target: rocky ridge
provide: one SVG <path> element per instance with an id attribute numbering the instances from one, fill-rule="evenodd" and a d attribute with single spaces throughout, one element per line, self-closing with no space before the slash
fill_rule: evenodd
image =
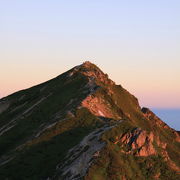
<path id="1" fill-rule="evenodd" d="M 20 178 L 29 179 L 84 179 L 158 179 L 175 179 L 179 178 L 179 147 L 180 136 L 178 132 L 171 128 L 161 120 L 151 111 L 147 108 L 141 108 L 136 97 L 131 94 L 120 85 L 117 85 L 95 65 L 90 62 L 86 62 L 81 65 L 77 66 L 57 77 L 49 81 L 29 89 L 18 92 L 0 100 L 0 167 L 1 165 L 0 175 L 1 179 L 16 179 Z"/>

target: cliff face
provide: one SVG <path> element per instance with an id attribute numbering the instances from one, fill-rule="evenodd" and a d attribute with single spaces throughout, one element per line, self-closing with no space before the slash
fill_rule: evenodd
<path id="1" fill-rule="evenodd" d="M 49 81 L 34 87 L 13 94 L 0 100 L 0 179 L 102 179 L 164 179 L 179 179 L 180 164 L 179 159 L 180 146 L 179 145 L 180 138 L 179 133 L 172 129 L 147 108 L 141 108 L 136 97 L 131 94 L 121 86 L 116 84 L 96 66 L 90 62 L 86 62 L 81 65 L 75 67 L 61 75 Z"/>

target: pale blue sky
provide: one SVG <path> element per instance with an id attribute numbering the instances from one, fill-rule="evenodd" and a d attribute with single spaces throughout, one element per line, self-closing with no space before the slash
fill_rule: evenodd
<path id="1" fill-rule="evenodd" d="M 138 97 L 142 106 L 155 107 L 180 108 L 180 5 L 180 1 L 176 0 L 153 0 L 149 1 L 141 0 L 70 0 L 0 0 L 0 70 L 1 74 L 0 79 L 0 97 L 1 97 L 20 89 L 25 88 L 49 79 L 76 65 L 81 64 L 84 60 L 89 60 L 100 66 L 103 70 L 109 74 L 112 79 L 123 86 Z"/>

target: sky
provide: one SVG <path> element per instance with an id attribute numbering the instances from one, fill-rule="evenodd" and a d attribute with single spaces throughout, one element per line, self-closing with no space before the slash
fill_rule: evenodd
<path id="1" fill-rule="evenodd" d="M 176 130 L 180 131 L 180 109 L 153 109 L 153 112 L 161 119 L 172 128 Z"/>
<path id="2" fill-rule="evenodd" d="M 141 0 L 64 0 L 0 0 L 0 98 L 19 90 L 24 89 L 48 80 L 81 63 L 88 60 L 96 64 L 113 79 L 116 83 L 121 85 L 133 94 L 139 99 L 140 105 L 152 108 L 180 108 L 180 0 L 153 0 L 149 1 Z"/>

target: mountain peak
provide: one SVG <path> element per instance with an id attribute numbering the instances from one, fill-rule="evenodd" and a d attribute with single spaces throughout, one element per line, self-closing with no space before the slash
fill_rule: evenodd
<path id="1" fill-rule="evenodd" d="M 98 179 L 108 180 L 109 179 L 158 179 L 162 180 L 167 179 L 175 180 L 180 179 L 178 172 L 180 171 L 179 152 L 179 145 L 180 137 L 178 133 L 167 125 L 161 120 L 149 109 L 140 107 L 137 99 L 121 86 L 115 84 L 101 69 L 91 62 L 87 61 L 82 64 L 53 79 L 39 85 L 33 87 L 13 94 L 0 100 L 0 179 L 61 179 L 76 180 L 83 179 L 87 180 Z"/>
<path id="2" fill-rule="evenodd" d="M 89 61 L 85 61 L 85 62 L 78 66 L 76 66 L 70 71 L 68 76 L 70 77 L 76 73 L 79 73 L 91 80 L 96 81 L 94 82 L 98 85 L 115 85 L 115 83 L 110 79 L 109 79 L 108 75 L 103 72 L 98 66 L 94 64 Z"/>
<path id="3" fill-rule="evenodd" d="M 87 69 L 86 70 L 88 69 L 90 70 L 97 69 L 95 70 L 100 70 L 100 68 L 96 65 L 93 63 L 89 61 L 86 61 L 84 62 L 79 66 Z"/>
<path id="4" fill-rule="evenodd" d="M 85 61 L 85 63 L 84 61 L 82 65 L 87 67 L 90 66 L 95 65 L 93 63 L 89 61 Z"/>

